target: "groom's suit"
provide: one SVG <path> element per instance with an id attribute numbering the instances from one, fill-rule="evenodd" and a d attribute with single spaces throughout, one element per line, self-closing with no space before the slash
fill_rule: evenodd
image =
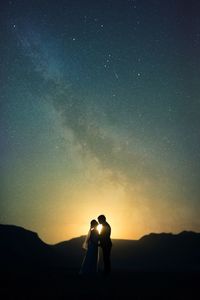
<path id="1" fill-rule="evenodd" d="M 110 225 L 106 222 L 101 225 L 103 225 L 102 228 L 100 236 L 100 245 L 102 248 L 103 255 L 104 267 L 104 272 L 105 274 L 109 274 L 111 270 L 110 254 L 111 254 L 112 243 L 110 237 L 111 233 L 111 229 Z"/>

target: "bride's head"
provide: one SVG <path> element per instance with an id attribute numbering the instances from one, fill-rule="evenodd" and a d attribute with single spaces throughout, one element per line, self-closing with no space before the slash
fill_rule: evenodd
<path id="1" fill-rule="evenodd" d="M 98 223 L 94 218 L 90 223 L 90 228 L 93 229 L 97 229 Z"/>

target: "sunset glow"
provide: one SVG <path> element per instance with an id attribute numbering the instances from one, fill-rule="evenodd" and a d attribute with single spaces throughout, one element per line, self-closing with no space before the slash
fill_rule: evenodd
<path id="1" fill-rule="evenodd" d="M 97 229 L 100 235 L 102 229 L 102 225 L 100 223 L 97 227 Z"/>

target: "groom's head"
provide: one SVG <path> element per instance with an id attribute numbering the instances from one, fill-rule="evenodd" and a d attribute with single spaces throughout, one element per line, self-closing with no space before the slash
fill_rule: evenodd
<path id="1" fill-rule="evenodd" d="M 100 224 L 104 224 L 106 221 L 106 217 L 104 215 L 100 215 L 98 218 L 98 220 Z"/>

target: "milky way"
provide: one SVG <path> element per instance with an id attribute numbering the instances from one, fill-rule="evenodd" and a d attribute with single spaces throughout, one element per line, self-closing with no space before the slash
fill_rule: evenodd
<path id="1" fill-rule="evenodd" d="M 199 230 L 200 194 L 199 184 L 200 174 L 200 87 L 199 83 L 200 73 L 200 22 L 199 18 L 200 4 L 196 1 L 160 1 L 156 0 L 144 1 L 105 1 L 13 1 L 2 1 L 0 12 L 1 26 L 0 32 L 2 44 L 0 49 L 1 85 L 1 183 L 0 222 L 20 225 L 39 232 L 44 240 L 55 241 L 85 233 L 90 219 L 103 212 L 109 217 L 113 225 L 113 237 L 136 238 L 150 231 L 169 231 L 176 232 L 186 229 Z"/>

